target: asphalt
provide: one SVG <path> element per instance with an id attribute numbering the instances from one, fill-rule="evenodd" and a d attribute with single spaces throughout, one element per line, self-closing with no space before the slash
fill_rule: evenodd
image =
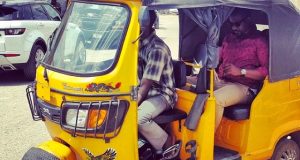
<path id="1" fill-rule="evenodd" d="M 21 159 L 25 152 L 30 148 L 37 145 L 42 142 L 50 138 L 47 133 L 46 128 L 41 122 L 34 122 L 31 117 L 30 111 L 29 109 L 25 92 L 27 85 L 31 83 L 25 80 L 22 72 L 18 71 L 13 71 L 15 72 L 0 73 L 0 94 L 1 92 L 0 101 L 0 129 L 0 160 L 16 160 Z"/>

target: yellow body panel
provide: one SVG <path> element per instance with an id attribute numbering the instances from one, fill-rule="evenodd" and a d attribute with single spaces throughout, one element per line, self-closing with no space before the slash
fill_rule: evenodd
<path id="1" fill-rule="evenodd" d="M 243 159 L 254 159 L 263 160 L 271 157 L 278 141 L 282 138 L 290 134 L 300 130 L 300 107 L 300 88 L 296 84 L 300 82 L 300 78 L 295 78 L 272 83 L 267 80 L 264 81 L 264 85 L 262 89 L 255 99 L 251 106 L 250 119 L 242 121 L 234 121 L 224 118 L 221 123 L 216 135 L 216 144 L 239 152 L 242 155 Z"/>
<path id="2" fill-rule="evenodd" d="M 181 132 L 178 130 L 179 126 L 178 127 L 178 122 L 173 122 L 172 125 L 172 132 L 175 136 L 177 139 L 181 139 L 184 145 L 191 140 L 196 140 L 197 144 L 197 148 L 196 155 L 197 159 L 213 159 L 213 152 L 214 142 L 215 110 L 215 102 L 214 98 L 209 98 L 206 104 L 203 115 L 201 117 L 198 128 L 194 131 L 190 130 L 185 127 L 184 126 L 184 119 L 182 122 L 182 127 Z M 196 94 L 188 91 L 178 89 L 177 91 L 178 97 L 178 101 L 176 107 L 177 108 L 186 112 L 188 114 L 194 101 L 196 97 Z M 190 155 L 185 152 L 183 147 L 181 153 L 181 159 L 186 159 L 190 157 Z"/>
<path id="3" fill-rule="evenodd" d="M 58 142 L 51 140 L 49 141 L 47 141 L 39 145 L 38 148 L 42 149 L 47 152 L 50 153 L 56 157 L 62 160 L 72 160 L 76 159 L 76 157 L 74 153 L 72 152 L 70 148 Z"/>

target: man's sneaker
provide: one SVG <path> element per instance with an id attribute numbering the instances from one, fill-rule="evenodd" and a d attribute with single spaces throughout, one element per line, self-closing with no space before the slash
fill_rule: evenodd
<path id="1" fill-rule="evenodd" d="M 173 145 L 165 150 L 162 154 L 163 159 L 166 160 L 172 160 L 178 157 L 179 155 L 182 143 L 180 139 L 179 141 L 178 141 Z"/>

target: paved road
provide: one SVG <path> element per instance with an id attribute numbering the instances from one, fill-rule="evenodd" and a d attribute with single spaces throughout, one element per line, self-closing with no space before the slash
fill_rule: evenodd
<path id="1" fill-rule="evenodd" d="M 41 121 L 37 122 L 32 120 L 26 97 L 25 90 L 26 86 L 31 83 L 27 81 L 22 77 L 22 72 L 18 71 L 6 73 L 0 73 L 0 94 L 1 92 L 0 101 L 0 160 L 17 160 L 21 159 L 25 152 L 30 148 L 36 146 L 40 143 L 46 140 L 50 139 L 45 126 Z M 157 34 L 168 44 L 172 52 L 173 58 L 177 59 L 178 49 L 178 17 L 174 15 L 160 15 L 160 29 L 157 30 Z"/>
<path id="2" fill-rule="evenodd" d="M 32 147 L 37 145 L 42 142 L 50 138 L 43 123 L 39 122 L 33 122 L 31 116 L 30 111 L 28 106 L 25 92 L 26 86 L 31 83 L 27 81 L 22 77 L 22 72 L 18 71 L 16 72 L 0 73 L 0 94 L 1 92 L 0 101 L 0 129 L 0 160 L 16 160 L 20 159 L 27 150 Z"/>

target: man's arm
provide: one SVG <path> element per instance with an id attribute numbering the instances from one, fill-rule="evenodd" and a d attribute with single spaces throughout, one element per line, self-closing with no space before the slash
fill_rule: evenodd
<path id="1" fill-rule="evenodd" d="M 227 76 L 242 76 L 241 72 L 241 68 L 234 66 L 236 65 L 230 64 L 225 64 L 224 67 L 224 74 L 225 78 Z M 264 79 L 266 76 L 266 74 L 262 73 L 260 70 L 256 69 L 248 69 L 247 68 L 245 77 L 256 80 L 264 80 Z"/>
<path id="2" fill-rule="evenodd" d="M 247 69 L 247 73 L 246 73 L 245 77 L 256 80 L 264 80 L 266 76 L 266 75 L 257 70 L 251 70 Z"/>
<path id="3" fill-rule="evenodd" d="M 168 54 L 167 54 L 161 49 L 159 49 L 153 48 L 149 54 L 148 57 L 144 71 L 142 80 L 141 80 L 139 89 L 138 94 L 138 105 L 139 105 L 144 101 L 147 96 L 149 91 L 154 83 L 159 83 L 160 80 L 166 63 L 165 60 L 167 58 Z"/>
<path id="4" fill-rule="evenodd" d="M 146 79 L 142 79 L 138 92 L 138 107 L 141 104 L 147 95 L 149 90 L 152 86 L 152 84 L 155 82 L 152 80 Z"/>
<path id="5" fill-rule="evenodd" d="M 248 69 L 247 68 L 245 77 L 256 80 L 264 80 L 265 78 L 268 74 L 269 56 L 268 46 L 266 41 L 262 39 L 258 39 L 256 43 L 257 53 L 258 60 L 260 65 L 261 66 L 255 69 Z M 224 69 L 224 76 L 230 75 L 233 76 L 242 76 L 241 72 L 241 68 L 239 68 L 232 64 L 225 64 Z"/>
<path id="6" fill-rule="evenodd" d="M 261 38 L 256 41 L 257 53 L 258 60 L 260 65 L 260 67 L 259 67 L 254 70 L 247 70 L 245 77 L 250 78 L 256 80 L 264 80 L 267 75 L 268 75 L 269 57 L 269 50 L 267 42 L 265 39 Z"/>

